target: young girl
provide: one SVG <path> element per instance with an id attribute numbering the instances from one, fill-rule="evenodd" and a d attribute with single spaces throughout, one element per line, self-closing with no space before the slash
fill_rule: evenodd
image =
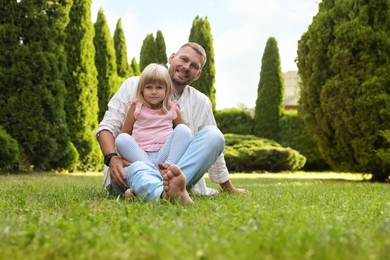
<path id="1" fill-rule="evenodd" d="M 150 161 L 157 167 L 159 163 L 172 164 L 176 164 L 187 148 L 192 138 L 191 130 L 185 124 L 176 101 L 173 101 L 173 93 L 174 91 L 168 70 L 163 65 L 155 64 L 150 64 L 142 72 L 139 80 L 136 92 L 136 100 L 130 102 L 130 106 L 121 132 L 115 140 L 117 150 L 121 157 L 131 162 L 140 161 Z"/>

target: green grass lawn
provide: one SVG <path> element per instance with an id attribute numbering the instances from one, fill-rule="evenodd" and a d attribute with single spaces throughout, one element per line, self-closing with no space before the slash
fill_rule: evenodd
<path id="1" fill-rule="evenodd" d="M 251 195 L 234 195 L 223 192 L 214 197 L 194 197 L 195 206 L 185 207 L 167 202 L 149 203 L 137 201 L 129 202 L 108 197 L 101 187 L 102 177 L 95 175 L 67 175 L 51 174 L 17 175 L 0 175 L 0 259 L 214 259 L 390 259 L 390 185 L 360 181 L 360 175 L 336 174 L 325 173 L 317 175 L 303 173 L 299 174 L 233 174 L 232 179 L 236 187 L 247 188 Z M 209 187 L 217 187 L 207 179 Z"/>

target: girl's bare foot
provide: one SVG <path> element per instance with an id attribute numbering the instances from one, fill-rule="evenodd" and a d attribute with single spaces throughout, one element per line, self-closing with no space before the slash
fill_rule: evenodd
<path id="1" fill-rule="evenodd" d="M 167 171 L 163 173 L 163 189 L 164 187 L 163 197 L 164 197 L 170 200 L 178 200 L 183 205 L 187 205 L 194 204 L 188 193 L 186 189 L 186 180 L 184 174 L 178 166 L 174 165 L 167 166 Z"/>

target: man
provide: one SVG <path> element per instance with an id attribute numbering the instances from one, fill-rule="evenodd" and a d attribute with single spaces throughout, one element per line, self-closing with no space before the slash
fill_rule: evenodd
<path id="1" fill-rule="evenodd" d="M 203 182 L 203 189 L 199 193 L 206 192 L 203 176 L 207 169 L 212 182 L 219 183 L 222 189 L 230 192 L 245 193 L 246 190 L 235 188 L 229 179 L 229 175 L 222 152 L 224 147 L 224 136 L 218 129 L 212 111 L 210 100 L 202 93 L 188 85 L 193 81 L 197 80 L 201 75 L 203 67 L 207 59 L 205 51 L 199 44 L 189 42 L 185 44 L 176 52 L 169 57 L 169 71 L 172 81 L 177 93 L 176 97 L 184 119 L 194 134 L 193 140 L 175 168 L 164 165 L 160 165 L 160 170 L 164 175 L 164 181 L 160 173 L 153 165 L 142 162 L 131 163 L 120 158 L 116 153 L 114 139 L 120 133 L 128 108 L 128 102 L 134 98 L 134 92 L 137 86 L 139 77 L 132 77 L 126 80 L 110 101 L 104 117 L 97 130 L 97 139 L 105 158 L 105 167 L 104 188 L 110 187 L 121 194 L 126 188 L 131 188 L 136 195 L 148 200 L 157 199 L 161 197 L 184 199 L 183 204 L 192 204 L 185 188 L 190 189 L 199 181 Z M 183 191 L 183 179 L 185 179 L 185 186 Z"/>

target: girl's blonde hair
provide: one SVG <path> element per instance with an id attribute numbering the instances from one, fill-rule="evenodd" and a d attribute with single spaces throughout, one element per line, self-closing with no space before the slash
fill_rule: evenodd
<path id="1" fill-rule="evenodd" d="M 138 101 L 149 107 L 149 106 L 144 98 L 143 93 L 144 88 L 147 84 L 156 83 L 163 85 L 166 87 L 165 97 L 162 103 L 161 109 L 163 113 L 167 113 L 171 108 L 170 104 L 173 98 L 174 91 L 171 79 L 168 70 L 164 65 L 152 63 L 145 67 L 140 76 L 136 93 L 136 97 Z"/>

